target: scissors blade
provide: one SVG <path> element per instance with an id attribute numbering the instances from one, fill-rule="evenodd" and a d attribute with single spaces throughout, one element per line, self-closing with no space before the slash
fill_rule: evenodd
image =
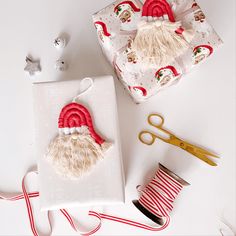
<path id="1" fill-rule="evenodd" d="M 221 158 L 216 155 L 200 147 L 193 145 L 189 143 L 185 142 L 187 146 L 187 149 L 189 147 L 193 148 L 196 153 L 204 154 L 208 156 L 210 156 L 216 158 Z"/>
<path id="2" fill-rule="evenodd" d="M 203 161 L 209 165 L 213 166 L 217 166 L 217 164 L 211 160 L 212 159 L 207 158 L 207 156 L 203 154 L 198 154 L 200 153 L 194 155 L 199 158 L 199 159 Z"/>
<path id="3" fill-rule="evenodd" d="M 201 154 L 201 153 L 186 149 L 186 151 L 187 151 L 201 160 L 209 165 L 213 166 L 217 166 L 217 164 L 210 159 L 208 158 L 207 157 L 205 154 Z"/>

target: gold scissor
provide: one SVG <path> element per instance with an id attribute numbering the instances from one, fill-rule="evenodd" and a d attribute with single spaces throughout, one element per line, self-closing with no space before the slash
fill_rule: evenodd
<path id="1" fill-rule="evenodd" d="M 189 143 L 177 137 L 170 132 L 163 128 L 164 123 L 164 119 L 161 115 L 157 114 L 150 114 L 148 117 L 148 123 L 152 126 L 156 128 L 168 138 L 164 137 L 146 130 L 139 133 L 139 140 L 143 143 L 147 145 L 152 145 L 155 141 L 157 138 L 165 142 L 176 146 L 179 147 L 195 156 L 206 163 L 212 166 L 216 166 L 218 165 L 206 156 L 210 156 L 215 158 L 219 158 L 219 157 L 205 150 L 204 149 Z M 152 120 L 155 118 L 155 120 L 158 119 L 158 122 Z"/>

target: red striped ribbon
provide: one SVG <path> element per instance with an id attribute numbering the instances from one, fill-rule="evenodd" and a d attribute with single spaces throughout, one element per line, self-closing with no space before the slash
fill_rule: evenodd
<path id="1" fill-rule="evenodd" d="M 183 187 L 181 184 L 161 169 L 158 170 L 151 182 L 145 187 L 139 200 L 138 200 L 140 204 L 150 212 L 155 215 L 166 220 L 163 225 L 158 227 L 154 227 L 134 221 L 127 219 L 122 218 L 93 211 L 89 211 L 89 215 L 98 218 L 98 223 L 96 227 L 88 232 L 81 232 L 76 224 L 76 220 L 70 215 L 66 209 L 60 209 L 60 211 L 69 223 L 73 229 L 81 235 L 86 236 L 92 235 L 98 231 L 101 227 L 103 219 L 117 222 L 139 228 L 150 231 L 160 231 L 164 229 L 168 226 L 170 222 L 170 218 L 169 213 L 173 208 L 173 203 L 175 199 Z M 31 230 L 34 236 L 39 236 L 39 234 L 35 223 L 32 206 L 30 200 L 32 198 L 39 197 L 39 192 L 32 192 L 28 193 L 26 186 L 26 180 L 29 175 L 38 173 L 35 171 L 31 171 L 26 174 L 22 180 L 22 193 L 16 194 L 17 195 L 6 196 L 6 194 L 0 194 L 0 199 L 5 200 L 11 201 L 15 201 L 24 199 L 26 204 Z M 50 211 L 48 211 L 48 220 L 50 228 L 50 236 L 52 233 L 52 229 Z"/>

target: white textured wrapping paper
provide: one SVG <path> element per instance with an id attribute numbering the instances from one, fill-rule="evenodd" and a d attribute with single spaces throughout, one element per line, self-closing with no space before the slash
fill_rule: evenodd
<path id="1" fill-rule="evenodd" d="M 40 201 L 41 210 L 55 209 L 85 205 L 115 204 L 124 202 L 124 186 L 122 160 L 119 137 L 118 118 L 117 113 L 116 96 L 113 78 L 109 76 L 94 78 L 94 84 L 91 90 L 81 96 L 77 101 L 86 106 L 89 110 L 92 117 L 95 129 L 105 139 L 113 143 L 113 147 L 106 153 L 105 158 L 94 167 L 90 173 L 82 177 L 78 180 L 66 180 L 57 175 L 52 167 L 44 158 L 49 142 L 58 134 L 58 117 L 63 106 L 71 102 L 73 97 L 77 95 L 81 88 L 80 80 L 75 80 L 59 82 L 55 82 L 34 84 L 34 101 L 35 123 L 35 148 L 38 161 Z"/>

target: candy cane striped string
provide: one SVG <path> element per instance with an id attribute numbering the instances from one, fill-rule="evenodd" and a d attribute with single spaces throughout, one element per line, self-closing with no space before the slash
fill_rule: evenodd
<path id="1" fill-rule="evenodd" d="M 139 200 L 138 200 L 141 205 L 150 212 L 156 216 L 165 219 L 164 225 L 158 227 L 154 227 L 134 221 L 127 219 L 106 214 L 100 213 L 93 211 L 89 211 L 89 215 L 97 218 L 99 221 L 96 227 L 88 232 L 81 232 L 78 227 L 74 218 L 64 209 L 60 209 L 60 211 L 69 223 L 73 229 L 81 235 L 86 236 L 92 235 L 100 229 L 102 224 L 102 220 L 109 220 L 139 228 L 150 231 L 159 231 L 163 230 L 168 226 L 170 222 L 170 218 L 169 214 L 173 208 L 173 203 L 179 193 L 183 187 L 179 182 L 159 168 L 151 182 L 145 187 Z M 32 232 L 34 236 L 40 236 L 36 228 L 33 212 L 30 200 L 30 198 L 34 198 L 39 196 L 39 192 L 34 192 L 28 193 L 26 188 L 25 183 L 27 176 L 32 173 L 37 174 L 37 172 L 28 172 L 24 177 L 22 181 L 22 187 L 23 193 L 12 196 L 1 196 L 0 194 L 0 199 L 14 201 L 25 199 L 29 219 Z M 52 232 L 50 212 L 48 210 L 48 219 L 50 227 L 50 236 Z"/>
<path id="2" fill-rule="evenodd" d="M 32 198 L 39 197 L 39 192 L 32 192 L 28 193 L 26 186 L 26 181 L 30 174 L 38 174 L 38 172 L 36 171 L 28 171 L 22 180 L 22 192 L 24 193 L 14 194 L 16 195 L 10 194 L 4 194 L 0 193 L 0 199 L 2 200 L 15 201 L 24 199 L 26 204 L 27 211 L 30 224 L 31 230 L 34 236 L 38 236 L 40 235 L 37 229 L 34 218 L 32 206 L 30 200 Z M 73 229 L 81 235 L 86 236 L 92 235 L 93 234 L 99 230 L 101 226 L 101 221 L 99 218 L 99 222 L 98 224 L 95 228 L 88 232 L 81 232 L 76 224 L 76 222 L 74 218 L 69 214 L 67 210 L 63 209 L 60 209 L 60 211 L 69 223 Z M 50 229 L 49 234 L 49 235 L 53 235 L 52 234 L 51 216 L 50 215 L 51 211 L 47 211 L 47 215 Z M 90 214 L 95 217 L 98 218 L 98 213 L 93 213 L 95 214 Z"/>

